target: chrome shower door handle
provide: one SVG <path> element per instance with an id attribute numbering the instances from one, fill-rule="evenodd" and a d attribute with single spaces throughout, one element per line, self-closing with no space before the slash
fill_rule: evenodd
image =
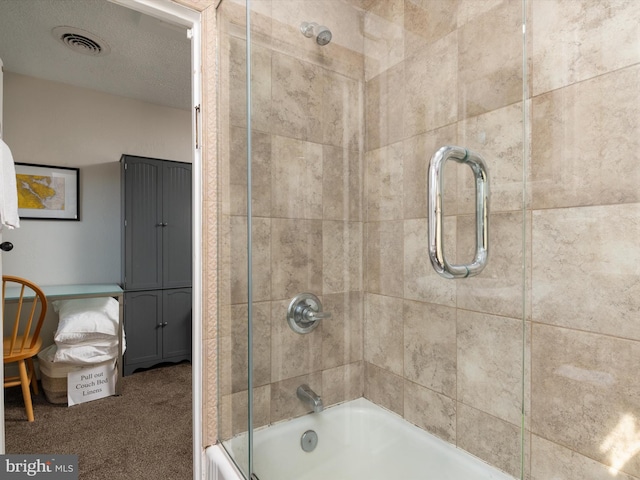
<path id="1" fill-rule="evenodd" d="M 470 277 L 478 274 L 485 268 L 488 258 L 488 220 L 489 210 L 488 206 L 489 188 L 489 182 L 486 164 L 481 156 L 464 148 L 453 146 L 443 146 L 431 158 L 429 170 L 429 190 L 428 199 L 429 221 L 429 255 L 433 267 L 438 274 L 448 279 Z M 443 212 L 444 171 L 445 163 L 451 159 L 462 164 L 468 165 L 474 172 L 476 192 L 476 252 L 471 264 L 453 265 L 448 262 L 444 253 Z"/>

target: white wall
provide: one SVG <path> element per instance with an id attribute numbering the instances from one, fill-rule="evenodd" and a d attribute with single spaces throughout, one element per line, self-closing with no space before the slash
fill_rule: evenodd
<path id="1" fill-rule="evenodd" d="M 16 162 L 75 167 L 80 167 L 80 221 L 22 220 L 19 229 L 3 232 L 3 239 L 14 244 L 13 252 L 3 253 L 3 273 L 26 277 L 41 285 L 89 283 L 119 283 L 121 275 L 120 180 L 119 160 L 122 153 L 191 162 L 191 111 L 168 108 L 84 89 L 5 72 L 4 79 L 4 139 L 11 149 Z"/>

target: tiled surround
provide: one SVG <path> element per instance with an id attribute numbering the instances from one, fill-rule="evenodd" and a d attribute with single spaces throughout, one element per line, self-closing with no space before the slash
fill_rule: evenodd
<path id="1" fill-rule="evenodd" d="M 363 396 L 364 391 L 363 278 L 363 178 L 362 161 L 364 96 L 363 11 L 341 0 L 314 2 L 294 0 L 260 0 L 252 2 L 252 154 L 253 266 L 254 420 L 257 427 L 310 412 L 296 397 L 296 388 L 306 382 L 323 397 L 326 406 Z M 220 435 L 223 439 L 247 429 L 247 252 L 246 131 L 245 10 L 243 1 L 224 0 L 219 10 L 220 40 L 220 153 L 219 186 L 221 198 L 219 216 L 223 236 L 219 253 L 220 265 Z M 290 299 L 302 292 L 316 293 L 332 316 L 311 333 L 303 336 L 292 331 L 285 318 Z M 301 34 L 299 26 L 303 20 L 329 25 L 334 32 L 334 40 L 323 48 Z"/>
<path id="2" fill-rule="evenodd" d="M 523 267 L 529 242 L 523 242 L 524 222 L 530 223 L 530 216 L 522 214 L 523 194 L 522 12 L 520 2 L 377 0 L 365 14 L 365 125 L 364 263 L 365 277 L 364 334 L 365 396 L 436 435 L 518 477 L 520 472 L 523 354 Z M 480 153 L 488 161 L 491 184 L 490 259 L 485 271 L 477 277 L 453 281 L 440 278 L 429 263 L 428 248 L 427 172 L 430 158 L 443 145 L 461 145 Z M 449 161 L 445 170 L 444 212 L 445 252 L 451 263 L 467 263 L 473 258 L 475 246 L 475 189 L 470 168 Z M 392 34 L 385 42 L 377 39 Z"/>
<path id="3" fill-rule="evenodd" d="M 531 478 L 536 479 L 640 479 L 638 444 L 640 425 L 640 378 L 637 374 L 640 349 L 638 324 L 640 308 L 640 214 L 638 146 L 640 111 L 638 83 L 640 79 L 640 2 L 611 0 L 558 2 L 550 0 L 531 1 L 528 47 L 531 61 L 531 146 L 532 242 L 531 317 L 533 321 L 531 355 Z"/>
<path id="4" fill-rule="evenodd" d="M 255 423 L 263 425 L 308 412 L 295 397 L 295 388 L 304 381 L 322 394 L 327 405 L 363 396 L 519 478 L 523 449 L 525 478 L 536 480 L 639 480 L 640 380 L 636 370 L 640 355 L 640 253 L 639 78 L 640 2 L 625 0 L 527 0 L 527 76 L 523 78 L 522 1 L 511 0 L 254 0 L 253 24 L 254 294 Z M 219 334 L 221 437 L 246 430 L 246 272 L 246 239 L 244 56 L 244 12 L 239 1 L 224 0 L 221 10 L 219 193 Z M 486 157 L 491 181 L 490 261 L 481 276 L 457 281 L 443 280 L 432 271 L 427 252 L 426 164 L 436 148 L 445 144 L 463 145 Z M 468 169 L 452 163 L 445 173 L 445 244 L 447 256 L 460 264 L 473 256 L 473 187 Z M 334 316 L 308 337 L 291 333 L 283 319 L 289 298 L 303 291 L 317 293 Z M 296 31 L 301 20 L 315 20 L 332 28 L 335 40 L 322 49 Z M 521 446 L 521 413 L 524 408 L 526 428 Z"/>

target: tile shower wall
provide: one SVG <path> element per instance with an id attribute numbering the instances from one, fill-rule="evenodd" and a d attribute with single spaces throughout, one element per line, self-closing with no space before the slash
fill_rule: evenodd
<path id="1" fill-rule="evenodd" d="M 255 366 L 255 424 L 262 425 L 303 413 L 294 391 L 303 380 L 322 393 L 327 405 L 363 395 L 417 425 L 519 477 L 523 368 L 525 372 L 525 472 L 532 480 L 640 479 L 638 448 L 640 381 L 636 373 L 639 354 L 640 266 L 639 132 L 640 2 L 619 0 L 527 0 L 527 51 L 529 67 L 527 102 L 522 104 L 521 1 L 506 0 L 341 0 L 317 2 L 254 0 L 253 91 Z M 244 11 L 229 0 L 221 6 L 220 197 L 220 388 L 221 438 L 246 430 L 246 318 L 244 149 Z M 445 144 L 459 144 L 482 153 L 488 159 L 491 178 L 490 263 L 481 276 L 459 282 L 445 281 L 433 273 L 427 254 L 426 165 L 434 150 Z M 464 167 L 446 171 L 446 254 L 461 261 L 472 255 L 473 187 Z M 291 295 L 308 290 L 319 294 L 334 318 L 303 338 L 288 330 L 283 315 Z M 296 32 L 299 21 L 312 19 L 331 26 L 335 40 L 322 50 Z M 531 152 L 523 175 L 522 151 Z M 528 138 L 523 146 L 523 116 Z"/>
<path id="2" fill-rule="evenodd" d="M 261 426 L 309 412 L 296 396 L 296 387 L 305 382 L 322 396 L 326 406 L 363 396 L 364 388 L 363 343 L 363 272 L 362 165 L 364 84 L 363 79 L 363 11 L 340 0 L 319 1 L 279 0 L 254 0 L 252 14 L 252 164 L 254 344 L 254 426 Z M 221 434 L 222 439 L 247 429 L 247 307 L 246 126 L 245 15 L 244 2 L 224 1 L 220 8 L 221 87 L 220 110 L 221 143 L 220 154 L 221 228 L 225 230 L 221 252 L 220 350 Z M 285 318 L 290 299 L 302 292 L 317 294 L 332 317 L 306 336 L 292 332 Z M 300 33 L 299 26 L 302 21 L 314 21 L 330 26 L 336 37 L 324 48 Z"/>
<path id="3" fill-rule="evenodd" d="M 436 0 L 380 0 L 370 3 L 365 14 L 365 60 L 364 251 L 364 334 L 365 396 L 426 430 L 519 477 L 520 471 L 523 351 L 523 204 L 522 8 L 521 2 L 505 1 L 488 2 Z M 490 261 L 481 276 L 457 281 L 443 279 L 433 271 L 428 254 L 427 168 L 432 154 L 443 145 L 462 145 L 486 157 L 491 178 Z M 468 263 L 475 247 L 475 190 L 468 167 L 457 167 L 450 161 L 445 172 L 445 249 L 449 260 Z"/>
<path id="4" fill-rule="evenodd" d="M 638 160 L 640 141 L 640 3 L 632 1 L 560 1 L 540 0 L 531 2 L 529 51 L 531 63 L 532 264 L 531 477 L 536 480 L 559 479 L 640 479 L 639 435 L 640 429 L 640 377 L 637 373 L 640 356 L 640 188 L 640 164 Z"/>
<path id="5" fill-rule="evenodd" d="M 529 78 L 526 111 L 530 171 L 523 201 L 520 1 L 388 1 L 371 2 L 365 17 L 365 318 L 365 395 L 416 424 L 519 477 L 521 408 L 525 408 L 525 476 L 538 480 L 639 478 L 640 382 L 637 372 L 640 295 L 640 223 L 638 147 L 640 128 L 639 2 L 531 0 L 527 2 Z M 431 272 L 426 245 L 425 162 L 440 145 L 455 143 L 482 153 L 488 160 L 492 185 L 489 265 L 481 276 L 457 282 L 445 282 Z M 445 198 L 448 255 L 469 258 L 473 247 L 472 189 L 463 169 L 445 179 L 451 194 Z M 520 381 L 524 369 L 524 406 Z M 523 337 L 527 343 L 522 366 Z M 523 304 L 526 323 L 522 328 Z"/>

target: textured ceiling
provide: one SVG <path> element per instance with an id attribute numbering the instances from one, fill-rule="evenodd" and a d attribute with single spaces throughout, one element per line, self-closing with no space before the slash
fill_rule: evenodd
<path id="1" fill-rule="evenodd" d="M 137 99 L 156 104 L 185 109 L 190 109 L 191 95 L 190 43 L 184 28 L 172 25 L 104 0 L 0 0 L 0 57 L 3 61 L 5 71 L 21 74 Z M 92 56 L 74 52 L 57 40 L 50 31 L 57 26 L 67 26 L 82 29 L 96 35 L 110 45 L 110 54 L 102 56 Z"/>

